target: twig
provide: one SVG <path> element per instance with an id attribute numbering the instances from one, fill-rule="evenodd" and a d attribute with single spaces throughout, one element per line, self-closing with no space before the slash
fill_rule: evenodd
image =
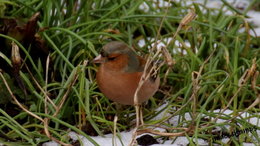
<path id="1" fill-rule="evenodd" d="M 134 95 L 134 102 L 136 113 L 136 129 L 138 129 L 140 120 L 140 111 L 138 99 L 138 94 L 142 86 L 146 80 L 150 77 L 151 77 L 151 73 L 154 71 L 157 73 L 160 68 L 163 64 L 162 63 L 158 66 L 154 66 L 154 64 L 150 70 L 151 63 L 152 65 L 152 60 L 153 60 L 160 55 L 159 54 L 163 51 L 161 50 L 166 48 L 159 48 L 153 56 L 151 55 L 152 53 L 149 54 L 147 61 L 144 68 L 144 71 L 141 77 L 137 88 Z M 157 46 L 157 44 L 161 41 L 158 41 L 159 35 L 160 37 L 160 32 L 164 21 L 168 12 L 169 7 L 167 7 L 165 13 L 165 14 L 160 24 L 160 26 L 157 32 L 157 35 L 155 40 L 155 44 L 150 50 L 150 52 L 153 52 Z M 175 37 L 178 32 L 181 28 L 187 24 L 192 20 L 194 19 L 196 15 L 189 15 L 192 13 L 189 13 L 181 22 L 179 28 L 180 29 L 172 36 Z M 164 54 L 166 58 L 166 62 L 172 62 L 173 58 L 172 60 L 171 56 L 166 53 L 165 54 L 165 50 L 164 50 Z M 131 141 L 130 145 L 134 143 L 136 137 L 136 133 L 134 133 Z M 147 73 L 148 69 L 150 69 L 149 72 L 148 71 Z M 169 45 L 168 43 L 167 46 Z M 158 60 L 157 61 L 158 63 Z"/>
<path id="2" fill-rule="evenodd" d="M 40 117 L 28 110 L 19 102 L 11 90 L 6 80 L 5 81 L 5 77 L 3 75 L 1 69 L 0 71 L 0 75 L 2 79 L 3 80 L 6 87 L 9 93 L 14 100 L 15 102 L 19 107 L 30 115 L 43 122 L 45 121 Z"/>
<path id="3" fill-rule="evenodd" d="M 14 100 L 17 105 L 24 111 L 33 117 L 39 120 L 44 123 L 44 129 L 46 136 L 52 140 L 56 141 L 57 142 L 62 145 L 67 146 L 71 146 L 71 145 L 64 143 L 58 140 L 50 135 L 48 129 L 46 129 L 47 126 L 45 125 L 49 123 L 45 121 L 47 119 L 43 119 L 35 114 L 31 112 L 21 105 L 21 104 L 16 98 L 10 88 L 1 71 L 0 70 L 0 75 L 3 80 L 6 87 L 9 93 Z"/>
<path id="4" fill-rule="evenodd" d="M 20 72 L 22 63 L 21 62 L 22 60 L 19 52 L 19 48 L 17 44 L 13 41 L 12 40 L 11 46 L 12 44 L 11 59 L 12 65 L 12 69 L 13 77 L 14 75 L 16 82 L 17 80 L 18 85 L 22 90 L 24 92 L 25 98 L 26 100 L 28 95 L 23 81 L 22 79 L 21 81 Z"/>
<path id="5" fill-rule="evenodd" d="M 26 64 L 24 64 L 27 70 L 30 75 L 30 76 L 33 80 L 36 85 L 44 95 L 45 99 L 46 97 L 47 99 L 55 109 L 56 111 L 57 109 L 57 107 L 54 103 L 50 98 L 48 95 L 37 81 L 34 77 L 29 68 Z"/>
<path id="6" fill-rule="evenodd" d="M 132 146 L 135 145 L 136 141 L 137 133 L 137 128 L 139 127 L 135 127 L 133 131 L 131 140 L 129 144 L 128 145 L 128 146 Z"/>
<path id="7" fill-rule="evenodd" d="M 181 107 L 170 116 L 162 121 L 160 123 L 164 122 L 169 119 L 173 117 L 174 116 L 185 107 L 193 100 L 194 100 L 193 111 L 192 109 L 193 113 L 193 119 L 192 117 L 193 121 L 195 119 L 196 105 L 196 97 L 197 93 L 200 88 L 199 83 L 200 78 L 205 65 L 213 55 L 215 51 L 215 48 L 212 52 L 203 63 L 200 68 L 198 72 L 193 71 L 192 74 L 192 83 L 193 89 L 192 94 L 188 101 Z M 197 75 L 195 76 L 194 74 L 196 73 Z"/>
<path id="8" fill-rule="evenodd" d="M 180 136 L 184 136 L 186 132 L 187 133 L 190 129 L 191 128 L 186 128 L 185 131 L 181 132 L 174 133 L 162 132 L 156 131 L 151 129 L 147 129 L 139 130 L 137 132 L 138 135 L 140 135 L 144 133 L 149 133 L 162 136 L 173 137 Z"/>
<path id="9" fill-rule="evenodd" d="M 215 48 L 212 52 L 203 63 L 200 68 L 199 71 L 200 72 L 197 72 L 193 71 L 192 74 L 192 83 L 193 89 L 191 97 L 192 100 L 193 98 L 192 114 L 192 118 L 191 127 L 195 126 L 194 125 L 195 120 L 197 116 L 196 112 L 197 100 L 197 94 L 200 88 L 199 82 L 201 77 L 201 75 L 205 65 L 213 55 L 215 51 Z"/>
<path id="10" fill-rule="evenodd" d="M 113 136 L 112 141 L 113 146 L 117 146 L 116 137 L 117 121 L 118 119 L 117 114 L 114 118 L 113 132 Z"/>
<path id="11" fill-rule="evenodd" d="M 79 76 L 78 73 L 78 71 L 76 71 L 74 75 L 74 77 L 72 81 L 68 86 L 67 90 L 61 100 L 58 106 L 57 105 L 57 110 L 56 111 L 53 115 L 54 117 L 57 116 L 57 115 L 62 107 L 67 98 L 68 94 L 69 94 L 71 89 L 72 89 L 72 87 L 76 82 Z M 87 59 L 85 62 L 84 60 L 83 67 L 85 67 L 88 63 Z"/>
<path id="12" fill-rule="evenodd" d="M 256 60 L 256 58 L 254 58 L 252 62 L 253 62 L 251 67 L 249 68 L 251 69 L 247 69 L 244 73 L 239 80 L 238 84 L 239 88 L 238 89 L 232 97 L 226 107 L 221 111 L 219 113 L 213 121 L 214 122 L 216 122 L 222 114 L 226 111 L 233 101 L 238 94 L 241 90 L 242 88 L 249 79 L 252 75 L 253 76 L 256 70 L 256 66 L 257 67 L 255 62 Z M 251 105 L 246 109 L 248 110 L 250 109 L 259 103 L 259 98 L 257 98 L 252 105 Z M 241 115 L 240 113 L 239 115 Z M 237 117 L 236 115 L 235 117 Z"/>
<path id="13" fill-rule="evenodd" d="M 241 89 L 246 82 L 247 82 L 250 77 L 252 78 L 251 83 L 251 87 L 255 92 L 257 95 L 257 97 L 255 101 L 242 112 L 228 120 L 226 121 L 230 121 L 241 115 L 251 109 L 257 105 L 259 105 L 260 101 L 260 93 L 257 93 L 256 89 L 255 88 L 256 80 L 259 74 L 259 71 L 256 71 L 257 66 L 256 63 L 256 58 L 254 58 L 252 62 L 252 65 L 249 70 L 248 68 L 245 73 L 244 73 L 239 81 L 239 85 Z M 223 110 L 222 114 L 224 112 Z"/>
<path id="14" fill-rule="evenodd" d="M 47 104 L 48 98 L 50 101 L 50 99 L 47 95 L 46 93 L 49 93 L 47 92 L 48 76 L 49 65 L 50 59 L 50 55 L 48 55 L 46 62 L 46 72 L 45 83 L 44 94 L 45 92 L 44 96 L 45 94 L 44 104 L 45 110 L 45 114 L 48 114 L 48 108 Z M 48 126 L 49 122 L 50 119 L 47 117 L 45 117 L 44 120 L 44 131 L 47 137 L 54 141 L 55 141 L 60 144 L 66 146 L 72 146 L 69 144 L 67 144 L 55 138 L 50 134 Z"/>
<path id="15" fill-rule="evenodd" d="M 193 20 L 195 19 L 197 15 L 194 11 L 195 10 L 191 10 L 181 21 L 175 33 L 174 33 L 172 41 L 174 40 L 181 29 L 188 24 Z"/>
<path id="16" fill-rule="evenodd" d="M 45 114 L 49 113 L 48 112 L 47 102 L 49 97 L 47 96 L 48 90 L 47 92 L 48 78 L 49 65 L 50 61 L 50 53 L 47 57 L 46 63 L 46 67 L 45 80 L 45 88 L 44 89 L 45 93 L 44 91 L 45 95 L 44 93 L 45 97 L 44 103 L 45 105 Z"/>

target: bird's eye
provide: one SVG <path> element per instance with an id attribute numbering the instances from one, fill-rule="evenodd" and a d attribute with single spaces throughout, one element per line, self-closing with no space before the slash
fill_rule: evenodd
<path id="1" fill-rule="evenodd" d="M 108 55 L 107 58 L 109 61 L 113 61 L 116 60 L 119 56 L 120 55 L 116 53 L 112 53 Z"/>
<path id="2" fill-rule="evenodd" d="M 108 60 L 111 61 L 112 61 L 116 59 L 116 57 L 108 57 Z"/>
<path id="3" fill-rule="evenodd" d="M 101 51 L 100 53 L 102 57 L 107 57 L 107 53 L 105 51 Z"/>

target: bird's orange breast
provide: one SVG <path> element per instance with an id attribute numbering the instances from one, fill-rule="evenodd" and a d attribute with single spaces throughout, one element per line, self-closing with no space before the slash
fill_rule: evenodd
<path id="1" fill-rule="evenodd" d="M 133 105 L 134 103 L 134 95 L 141 77 L 142 76 L 142 72 L 138 72 L 128 73 L 121 71 L 117 71 L 107 70 L 104 64 L 102 64 L 99 68 L 98 72 L 97 73 L 97 83 L 101 91 L 105 96 L 111 100 L 122 104 L 129 105 Z M 159 79 L 158 77 L 155 81 L 149 80 L 145 81 L 138 94 L 138 103 L 141 103 L 147 100 L 158 90 L 159 84 Z"/>

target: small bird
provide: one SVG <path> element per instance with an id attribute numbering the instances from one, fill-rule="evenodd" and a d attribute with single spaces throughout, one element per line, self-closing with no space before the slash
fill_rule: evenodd
<path id="1" fill-rule="evenodd" d="M 135 54 L 135 52 L 128 47 L 125 43 L 117 41 L 112 41 L 103 46 L 101 53 L 92 61 L 95 63 L 99 63 L 101 64 L 97 72 L 97 84 L 99 88 L 104 95 L 111 100 L 124 105 L 134 105 L 134 95 L 139 83 L 141 77 L 144 71 L 146 60 Z M 150 76 L 144 83 L 140 89 L 137 95 L 138 99 L 138 105 L 146 101 L 155 94 L 158 89 L 160 82 L 159 76 Z"/>

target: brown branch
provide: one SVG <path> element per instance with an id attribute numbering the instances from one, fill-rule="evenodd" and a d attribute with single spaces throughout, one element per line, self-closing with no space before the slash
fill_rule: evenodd
<path id="1" fill-rule="evenodd" d="M 185 131 L 181 132 L 174 133 L 162 132 L 156 131 L 151 129 L 147 129 L 139 130 L 137 132 L 138 135 L 140 135 L 144 133 L 149 133 L 157 135 L 170 137 L 183 136 L 188 132 L 189 132 L 190 128 L 186 128 Z"/>
<path id="2" fill-rule="evenodd" d="M 252 62 L 252 64 L 249 70 L 248 68 L 245 73 L 242 76 L 239 81 L 239 85 L 240 89 L 239 87 L 240 90 L 249 79 L 251 76 L 251 87 L 255 92 L 257 97 L 255 101 L 242 112 L 228 120 L 226 121 L 230 121 L 241 115 L 246 112 L 253 108 L 257 105 L 259 105 L 260 101 L 260 93 L 257 92 L 255 88 L 256 80 L 259 74 L 259 71 L 255 70 L 257 69 L 256 58 L 254 58 Z M 222 114 L 224 112 L 223 110 Z M 237 91 L 236 93 L 238 93 Z"/>
<path id="3" fill-rule="evenodd" d="M 29 68 L 26 64 L 24 64 L 30 76 L 31 77 L 38 88 L 39 90 L 40 88 L 40 90 L 44 95 L 46 99 L 47 97 L 47 99 L 55 109 L 56 111 L 57 109 L 57 107 L 54 103 L 50 98 L 48 95 L 37 81 L 34 77 Z"/>
<path id="4" fill-rule="evenodd" d="M 23 106 L 17 99 L 10 88 L 4 76 L 3 75 L 1 69 L 0 71 L 0 75 L 2 79 L 3 80 L 6 87 L 9 93 L 17 105 L 23 110 L 30 115 L 43 122 L 45 121 L 40 117 L 30 111 Z"/>

